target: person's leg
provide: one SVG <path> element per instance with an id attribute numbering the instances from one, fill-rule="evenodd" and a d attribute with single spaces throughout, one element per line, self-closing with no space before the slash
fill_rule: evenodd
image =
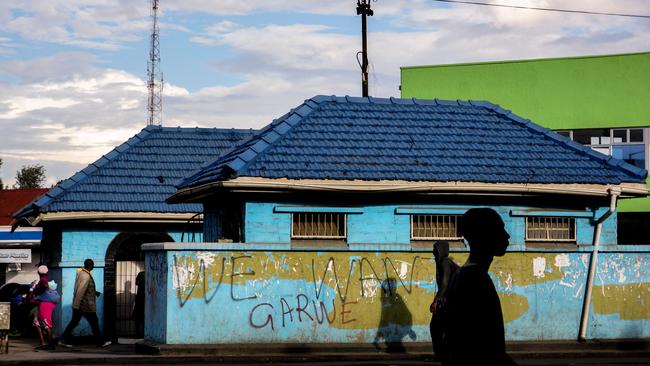
<path id="1" fill-rule="evenodd" d="M 39 337 L 40 342 L 40 346 L 44 345 L 44 341 L 42 333 L 40 327 L 40 323 L 38 318 L 37 315 L 35 315 L 32 320 L 32 325 L 33 327 L 36 331 Z"/>
<path id="2" fill-rule="evenodd" d="M 53 336 L 53 329 L 49 327 L 45 329 L 47 329 L 47 334 L 48 340 L 47 345 L 48 349 L 54 349 L 55 346 Z"/>
<path id="3" fill-rule="evenodd" d="M 63 333 L 60 338 L 63 342 L 67 342 L 69 337 L 74 329 L 75 329 L 81 319 L 82 315 L 83 314 L 79 311 L 81 310 L 73 309 L 72 318 L 66 327 Z"/>
<path id="4" fill-rule="evenodd" d="M 431 335 L 434 354 L 434 359 L 438 360 L 442 357 L 441 347 L 443 338 L 444 326 L 444 322 L 440 314 L 433 314 L 432 319 L 430 325 L 430 331 Z"/>
<path id="5" fill-rule="evenodd" d="M 37 326 L 36 328 L 35 326 L 39 339 L 40 342 L 39 347 L 43 347 L 47 345 L 46 344 L 44 338 L 43 333 L 40 326 Z"/>
<path id="6" fill-rule="evenodd" d="M 94 336 L 96 345 L 100 346 L 103 345 L 104 341 L 99 328 L 98 320 L 97 316 L 95 312 L 89 312 L 87 313 L 83 313 L 83 315 L 90 325 Z"/>
<path id="7" fill-rule="evenodd" d="M 436 330 L 436 326 L 434 318 L 435 316 L 436 315 L 432 315 L 432 318 L 429 325 L 430 334 L 432 342 L 432 349 L 434 356 L 438 356 L 436 354 L 436 336 L 435 334 Z"/>

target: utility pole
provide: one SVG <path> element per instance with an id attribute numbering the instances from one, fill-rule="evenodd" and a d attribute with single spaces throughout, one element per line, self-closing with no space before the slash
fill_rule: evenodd
<path id="1" fill-rule="evenodd" d="M 362 60 L 360 64 L 362 72 L 362 97 L 368 97 L 368 63 L 367 48 L 367 16 L 373 16 L 373 12 L 370 7 L 370 0 L 357 0 L 357 15 L 361 15 L 362 19 Z M 357 55 L 357 61 L 358 59 L 358 53 Z"/>
<path id="2" fill-rule="evenodd" d="M 160 56 L 159 41 L 158 14 L 159 0 L 151 0 L 152 6 L 151 12 L 152 24 L 152 29 L 150 39 L 150 50 L 147 70 L 148 74 L 148 80 L 147 84 L 148 92 L 148 118 L 147 125 L 162 125 L 162 96 L 163 82 L 162 73 L 160 70 Z"/>

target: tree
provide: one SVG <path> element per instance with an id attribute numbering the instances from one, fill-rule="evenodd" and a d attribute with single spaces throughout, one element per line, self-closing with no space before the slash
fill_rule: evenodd
<path id="1" fill-rule="evenodd" d="M 17 172 L 15 177 L 16 183 L 14 187 L 22 189 L 42 188 L 43 184 L 45 181 L 45 170 L 43 166 L 38 164 L 30 165 L 24 166 Z"/>

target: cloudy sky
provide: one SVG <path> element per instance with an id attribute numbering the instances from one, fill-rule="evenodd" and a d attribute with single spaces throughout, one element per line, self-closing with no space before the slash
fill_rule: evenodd
<path id="1" fill-rule="evenodd" d="M 68 177 L 146 126 L 146 68 L 150 22 L 150 0 L 1 0 L 0 5 L 0 132 L 0 176 L 5 184 L 13 184 L 15 173 L 22 165 L 40 163 L 46 167 L 49 184 Z M 359 69 L 355 56 L 360 49 L 360 19 L 356 14 L 355 0 L 275 0 L 253 1 L 231 0 L 161 0 L 161 52 L 164 77 L 163 126 L 183 126 L 259 128 L 315 94 L 360 95 Z M 556 13 L 441 3 L 429 0 L 381 0 L 371 2 L 376 15 L 369 19 L 370 93 L 375 96 L 399 96 L 399 66 L 650 51 L 650 19 Z M 650 15 L 650 0 L 486 0 L 496 3 Z"/>

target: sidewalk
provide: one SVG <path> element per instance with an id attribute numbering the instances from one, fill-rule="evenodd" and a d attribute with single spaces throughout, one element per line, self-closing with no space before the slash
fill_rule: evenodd
<path id="1" fill-rule="evenodd" d="M 115 344 L 102 349 L 91 345 L 83 345 L 70 348 L 57 347 L 55 351 L 34 351 L 36 341 L 32 339 L 20 339 L 11 338 L 10 343 L 9 354 L 0 356 L 0 365 L 31 365 L 47 363 L 61 365 L 84 364 L 170 364 L 191 362 L 196 363 L 255 363 L 330 362 L 387 361 L 412 361 L 433 362 L 429 343 L 406 343 L 406 353 L 389 353 L 376 349 L 371 345 L 332 344 L 306 345 L 262 344 L 258 345 L 243 344 L 227 345 L 201 345 L 179 346 L 140 344 Z M 561 358 L 626 357 L 650 357 L 650 340 L 638 340 L 608 341 L 592 341 L 585 344 L 574 342 L 514 342 L 508 344 L 509 353 L 515 360 L 530 359 Z"/>

